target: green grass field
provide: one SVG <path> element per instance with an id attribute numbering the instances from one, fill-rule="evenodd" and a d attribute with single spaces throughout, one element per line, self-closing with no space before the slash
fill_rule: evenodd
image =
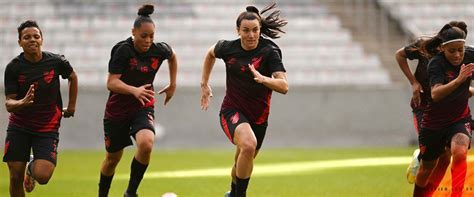
<path id="1" fill-rule="evenodd" d="M 411 196 L 412 186 L 405 181 L 405 170 L 412 154 L 413 148 L 359 148 L 357 149 L 263 149 L 255 162 L 254 175 L 251 180 L 248 192 L 249 196 L 268 196 L 272 197 L 287 196 Z M 175 192 L 179 197 L 197 196 L 208 197 L 221 196 L 228 190 L 230 183 L 229 173 L 233 157 L 234 150 L 169 150 L 165 151 L 156 149 L 154 153 L 146 175 L 139 188 L 139 196 L 160 196 L 166 192 Z M 37 186 L 29 196 L 68 196 L 97 196 L 99 172 L 99 168 L 104 155 L 104 151 L 63 151 L 59 153 L 58 165 L 52 178 L 46 186 Z M 121 196 L 126 188 L 128 181 L 129 166 L 133 155 L 133 150 L 129 149 L 124 155 L 121 162 L 117 168 L 116 175 L 111 187 L 110 196 Z M 6 163 L 0 167 L 0 196 L 8 196 L 8 173 Z M 368 161 L 354 160 L 359 158 L 377 158 Z M 390 160 L 383 159 L 387 157 L 395 157 Z"/>

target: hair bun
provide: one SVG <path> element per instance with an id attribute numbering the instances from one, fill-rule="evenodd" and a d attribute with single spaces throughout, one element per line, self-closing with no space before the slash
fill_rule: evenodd
<path id="1" fill-rule="evenodd" d="M 247 6 L 246 9 L 246 11 L 251 12 L 258 14 L 259 14 L 259 10 L 254 6 Z"/>
<path id="2" fill-rule="evenodd" d="M 144 4 L 146 5 L 142 5 L 142 7 L 140 7 L 138 11 L 138 15 L 141 16 L 149 17 L 149 15 L 151 15 L 154 11 L 154 6 L 150 4 Z"/>

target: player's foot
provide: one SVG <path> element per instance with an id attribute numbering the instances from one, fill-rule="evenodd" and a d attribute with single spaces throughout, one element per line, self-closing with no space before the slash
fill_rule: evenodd
<path id="1" fill-rule="evenodd" d="M 229 191 L 227 191 L 224 196 L 225 197 L 231 197 L 231 192 Z"/>
<path id="2" fill-rule="evenodd" d="M 30 159 L 27 163 L 25 173 L 24 179 L 24 183 L 23 183 L 25 191 L 29 193 L 32 192 L 35 186 L 35 180 L 32 176 L 31 169 L 30 165 L 31 165 L 34 159 L 33 155 L 30 155 Z"/>
<path id="3" fill-rule="evenodd" d="M 129 194 L 126 190 L 124 193 L 124 197 L 136 197 L 139 195 L 135 194 Z"/>
<path id="4" fill-rule="evenodd" d="M 417 172 L 419 168 L 420 164 L 419 159 L 418 161 L 418 156 L 420 153 L 420 149 L 416 149 L 413 154 L 411 163 L 409 165 L 406 171 L 407 181 L 411 184 L 413 184 L 415 181 Z"/>

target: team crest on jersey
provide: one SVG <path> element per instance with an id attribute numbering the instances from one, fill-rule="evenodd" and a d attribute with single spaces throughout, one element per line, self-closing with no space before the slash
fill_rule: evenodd
<path id="1" fill-rule="evenodd" d="M 455 79 L 456 77 L 454 72 L 450 71 L 449 71 L 447 72 L 446 73 L 446 79 L 447 81 L 451 81 Z"/>
<path id="2" fill-rule="evenodd" d="M 148 67 L 146 66 L 142 66 L 141 68 L 140 66 L 140 71 L 143 73 L 148 73 L 149 71 Z"/>
<path id="3" fill-rule="evenodd" d="M 55 73 L 53 68 L 52 70 L 48 72 L 49 71 L 45 71 L 43 74 L 44 80 L 47 84 L 51 83 L 51 82 L 54 77 L 54 75 Z"/>
<path id="4" fill-rule="evenodd" d="M 233 57 L 229 59 L 229 61 L 228 59 L 226 63 L 230 65 L 233 65 L 237 63 L 237 62 L 236 58 Z"/>
<path id="5" fill-rule="evenodd" d="M 131 58 L 129 62 L 130 68 L 130 70 L 133 70 L 137 67 L 138 63 L 137 59 L 135 58 Z"/>
<path id="6" fill-rule="evenodd" d="M 159 59 L 157 58 L 151 58 L 151 67 L 153 70 L 157 70 L 158 68 Z"/>
<path id="7" fill-rule="evenodd" d="M 20 86 L 24 84 L 26 80 L 26 79 L 25 75 L 19 75 L 18 78 L 18 82 Z"/>
<path id="8" fill-rule="evenodd" d="M 232 124 L 236 124 L 239 120 L 239 114 L 237 111 L 230 119 Z"/>
<path id="9" fill-rule="evenodd" d="M 260 67 L 262 59 L 263 59 L 263 56 L 259 56 L 261 57 L 252 58 L 251 64 L 253 65 L 255 69 L 258 69 Z"/>

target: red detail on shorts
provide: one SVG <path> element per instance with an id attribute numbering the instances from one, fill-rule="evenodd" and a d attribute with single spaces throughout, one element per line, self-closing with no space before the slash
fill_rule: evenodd
<path id="1" fill-rule="evenodd" d="M 59 120 L 61 119 L 62 115 L 62 113 L 58 106 L 56 106 L 56 110 L 54 115 L 50 121 L 46 125 L 39 129 L 38 128 L 38 132 L 49 132 L 55 128 L 58 128 Z"/>
<path id="2" fill-rule="evenodd" d="M 159 69 L 158 68 L 159 59 L 157 58 L 151 58 L 151 67 L 155 70 Z"/>
<path id="3" fill-rule="evenodd" d="M 50 156 L 53 160 L 56 160 L 57 156 L 56 152 L 52 152 L 51 151 Z"/>
<path id="4" fill-rule="evenodd" d="M 237 111 L 230 119 L 232 124 L 236 124 L 239 120 L 239 114 Z"/>
<path id="5" fill-rule="evenodd" d="M 222 114 L 221 115 L 221 123 L 225 133 L 229 140 L 233 143 L 234 143 L 231 136 L 227 123 L 227 122 Z"/>
<path id="6" fill-rule="evenodd" d="M 54 69 L 52 69 L 52 70 L 48 72 L 49 71 L 45 71 L 43 74 L 44 80 L 47 84 L 51 83 L 51 82 L 54 77 Z"/>
<path id="7" fill-rule="evenodd" d="M 413 113 L 413 118 L 414 126 L 416 130 L 416 131 L 418 135 L 420 131 L 418 130 L 421 129 L 417 126 L 419 125 L 418 122 L 416 115 L 416 113 Z"/>
<path id="8" fill-rule="evenodd" d="M 148 114 L 148 118 L 149 124 L 153 126 L 154 128 L 155 125 L 153 116 L 150 114 Z"/>
<path id="9" fill-rule="evenodd" d="M 424 154 L 426 150 L 426 146 L 420 144 L 419 149 L 420 147 L 420 153 L 423 154 Z"/>
<path id="10" fill-rule="evenodd" d="M 110 138 L 106 136 L 104 139 L 106 148 L 108 149 L 110 146 Z"/>
<path id="11" fill-rule="evenodd" d="M 144 103 L 146 104 L 142 107 L 153 107 L 154 105 L 155 100 L 154 97 L 150 99 L 150 102 Z"/>
<path id="12" fill-rule="evenodd" d="M 11 141 L 6 141 L 4 149 L 4 154 L 6 154 L 8 150 L 10 142 Z"/>
<path id="13" fill-rule="evenodd" d="M 471 122 L 468 122 L 464 124 L 465 128 L 468 133 L 471 133 L 472 129 L 471 128 Z"/>

